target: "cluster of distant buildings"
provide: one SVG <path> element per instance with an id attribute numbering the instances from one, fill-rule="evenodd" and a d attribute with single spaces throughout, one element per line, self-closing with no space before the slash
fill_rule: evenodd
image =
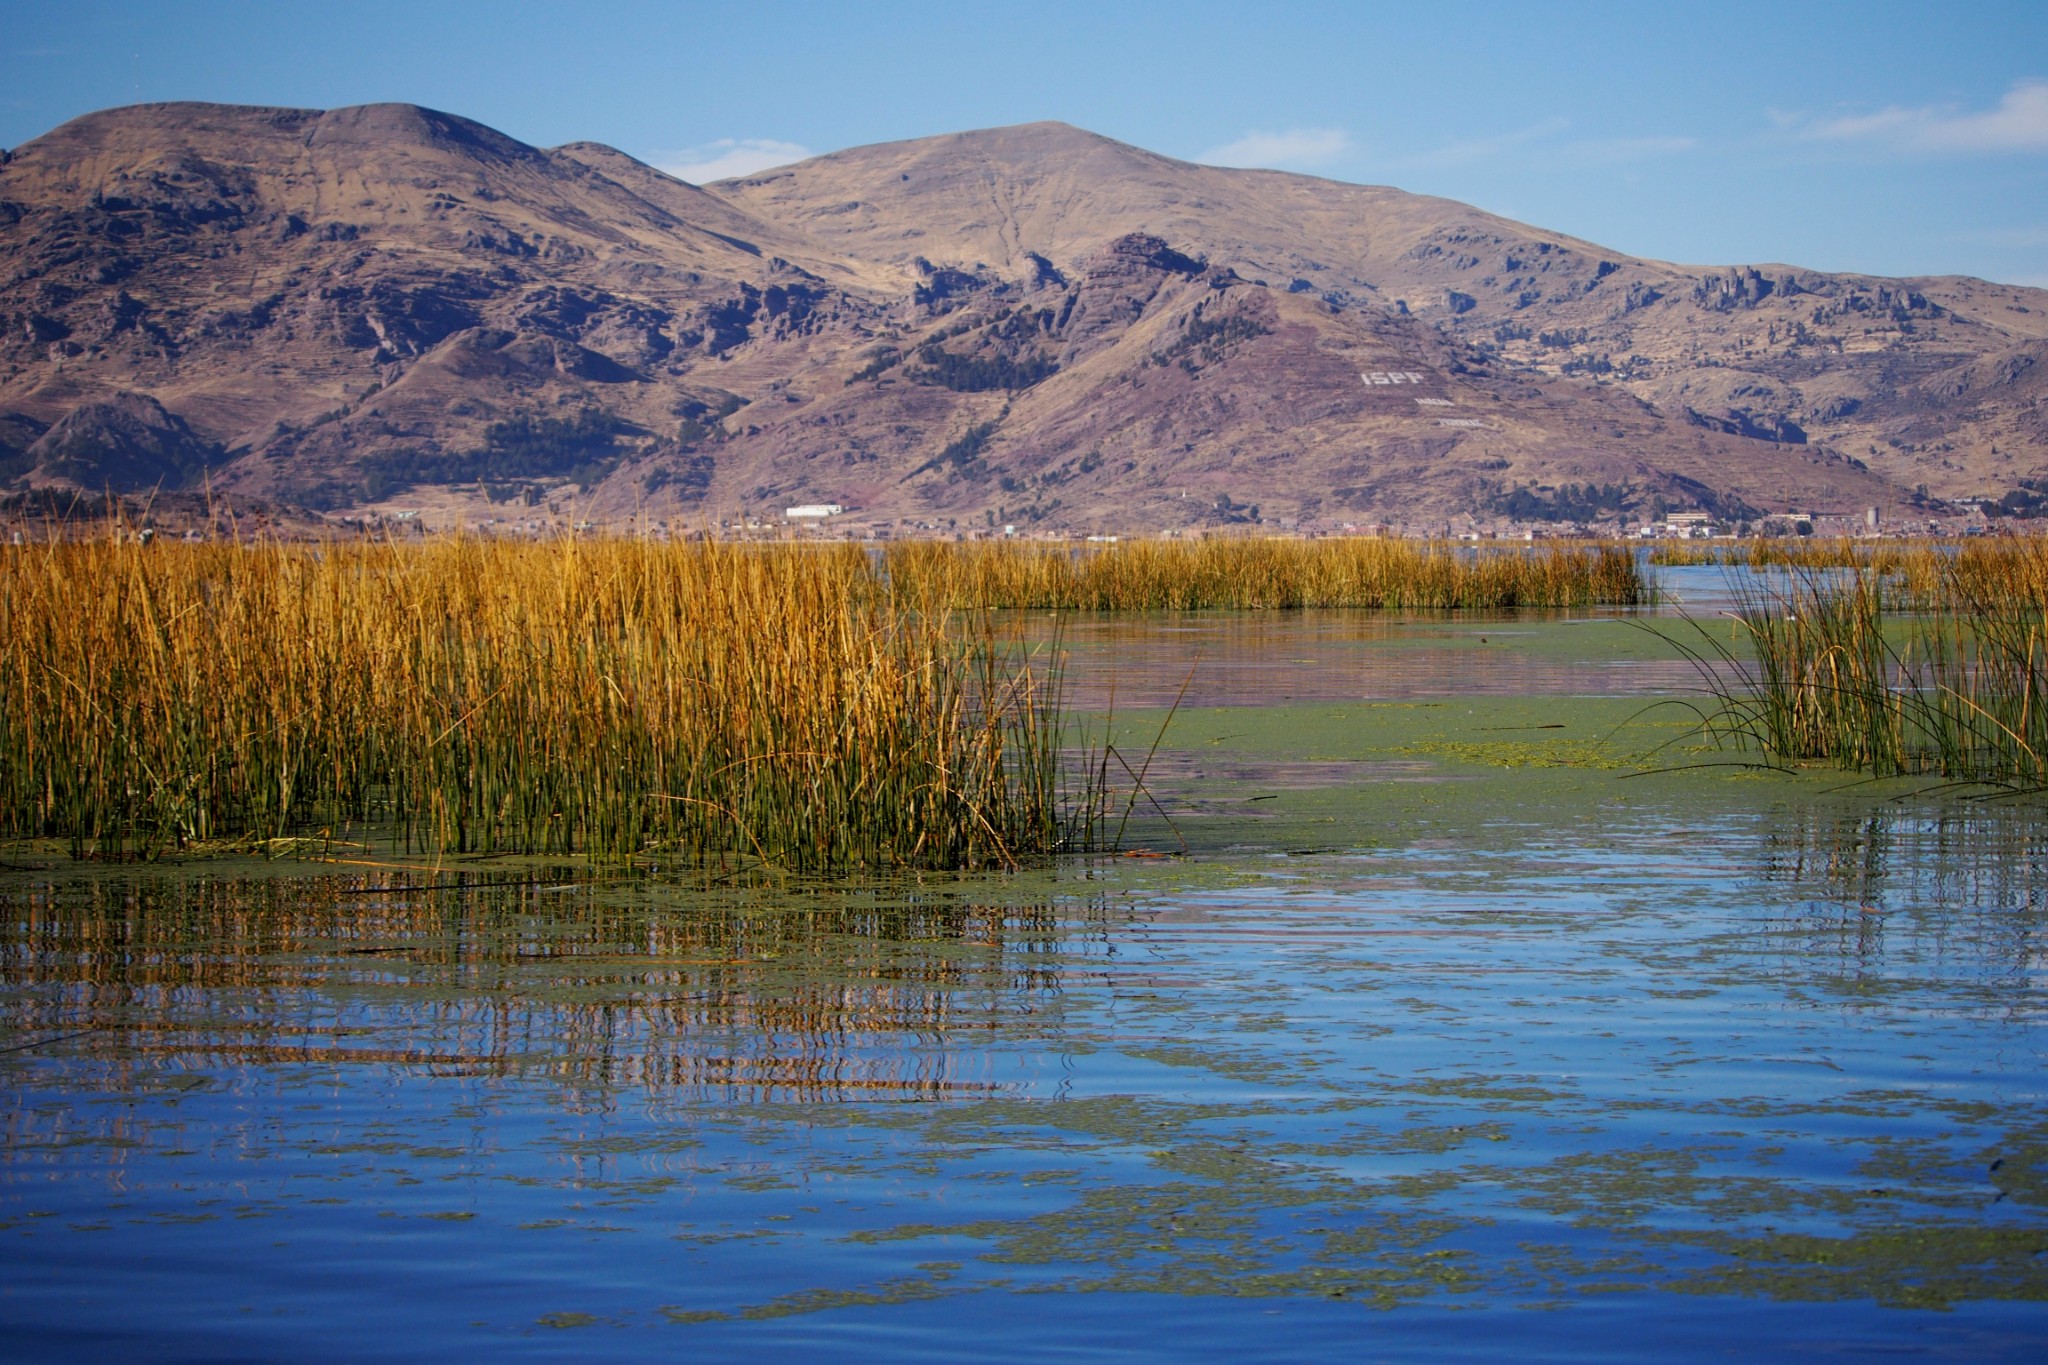
<path id="1" fill-rule="evenodd" d="M 1462 528 L 1453 520 L 1395 526 L 1387 523 L 1342 522 L 1331 525 L 1276 523 L 1264 529 L 1294 534 L 1392 536 L 1476 540 L 1603 539 L 1680 540 L 1732 538 L 1738 535 L 1852 537 L 1983 534 L 1993 524 L 1978 504 L 1963 502 L 1921 515 L 1894 519 L 1875 506 L 1859 510 L 1796 510 L 1736 520 L 1702 509 L 1677 509 L 1642 524 L 1496 521 L 1488 523 L 1469 517 Z M 989 525 L 910 521 L 892 529 L 905 534 L 933 533 L 971 538 L 1013 538 L 1025 533 L 1015 524 Z M 795 505 L 784 509 L 782 526 L 822 528 L 850 510 L 837 502 Z M 889 538 L 892 527 L 849 524 L 844 533 L 859 538 Z M 730 526 L 731 530 L 773 531 L 776 524 L 748 519 Z M 1030 533 L 1039 538 L 1076 539 L 1081 533 L 1040 528 Z M 1114 535 L 1087 534 L 1091 541 L 1114 541 Z M 1161 533 L 1170 537 L 1199 532 L 1169 530 Z"/>
<path id="2" fill-rule="evenodd" d="M 1978 505 L 1957 503 L 1956 509 L 1900 518 L 1888 517 L 1875 505 L 1854 513 L 1834 510 L 1787 511 L 1735 522 L 1701 509 L 1668 512 L 1663 519 L 1637 528 L 1633 536 L 1646 539 L 1691 539 L 1727 537 L 1742 533 L 1773 536 L 1816 535 L 1831 537 L 1855 537 L 1983 534 L 1990 522 Z"/>
<path id="3" fill-rule="evenodd" d="M 1650 541 L 1736 538 L 1740 536 L 1854 538 L 1939 536 L 1946 537 L 1983 535 L 1996 524 L 1974 504 L 1956 504 L 1950 509 L 1903 517 L 1887 517 L 1875 506 L 1856 512 L 1837 510 L 1793 510 L 1734 520 L 1703 509 L 1681 509 L 1632 527 L 1617 523 L 1503 523 L 1456 532 L 1447 527 L 1445 533 L 1465 539 L 1525 539 L 1625 538 Z"/>
<path id="4" fill-rule="evenodd" d="M 1355 521 L 1336 522 L 1269 520 L 1235 529 L 1240 533 L 1314 536 L 1349 535 L 1478 541 L 1583 539 L 1694 540 L 1756 535 L 1842 537 L 1982 535 L 2000 525 L 1978 502 L 1964 500 L 1892 517 L 1876 506 L 1856 511 L 1813 509 L 1733 519 L 1699 508 L 1670 510 L 1645 523 L 1488 520 L 1477 516 L 1402 523 Z M 1081 529 L 993 522 L 993 518 L 866 521 L 845 503 L 817 502 L 784 506 L 779 517 L 772 511 L 711 520 L 663 519 L 634 525 L 659 539 L 704 537 L 775 538 L 796 531 L 838 539 L 877 540 L 927 538 L 968 539 L 1024 538 L 1109 543 L 1120 538 L 1099 527 Z M 567 531 L 583 533 L 602 529 L 594 522 L 543 517 L 495 517 L 465 525 L 486 535 L 549 537 Z M 338 523 L 361 532 L 415 535 L 434 533 L 419 510 L 387 510 L 341 516 Z M 1205 534 L 1200 527 L 1160 530 L 1168 538 Z"/>

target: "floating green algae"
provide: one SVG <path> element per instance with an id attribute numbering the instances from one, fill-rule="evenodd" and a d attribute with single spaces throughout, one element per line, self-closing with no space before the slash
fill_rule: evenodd
<path id="1" fill-rule="evenodd" d="M 461 1351 L 470 1321 L 531 1333 L 538 1301 L 576 1304 L 575 1324 L 675 1330 L 709 1351 L 848 1345 L 905 1324 L 1052 1323 L 1103 1302 L 1141 1323 L 1207 1313 L 1218 1349 L 1255 1344 L 1271 1310 L 1372 1308 L 1375 1333 L 1451 1310 L 1516 1306 L 1645 1329 L 1686 1301 L 1739 1326 L 1784 1303 L 1831 1330 L 1916 1333 L 2039 1302 L 2043 1188 L 2037 948 L 2048 928 L 2048 836 L 2028 811 L 1798 775 L 1693 767 L 1684 709 L 1642 698 L 1545 696 L 1184 707 L 1161 740 L 1149 777 L 1173 824 L 1138 802 L 1125 843 L 1164 856 L 1071 858 L 1013 874 L 742 880 L 521 877 L 494 887 L 489 863 L 465 866 L 468 885 L 414 885 L 408 872 L 278 876 L 278 862 L 27 873 L 10 894 L 0 1019 L 29 1048 L 0 1056 L 10 1144 L 0 1183 L 0 1231 L 25 1282 L 59 1292 L 49 1252 L 123 1236 L 207 1238 L 223 1227 L 301 1246 L 375 1238 L 394 1315 Z M 444 1320 L 440 1302 L 498 1256 L 548 1279 Z M 1117 743 L 1138 766 L 1164 715 L 1119 709 Z M 589 1355 L 622 1354 L 633 1332 L 576 1334 Z M 203 1200 L 255 1179 L 271 1198 Z M 1514 1332 L 1481 1325 L 1479 1340 L 1509 1350 Z"/>

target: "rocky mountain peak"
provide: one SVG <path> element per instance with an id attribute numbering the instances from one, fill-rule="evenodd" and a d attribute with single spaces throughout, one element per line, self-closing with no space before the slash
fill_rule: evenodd
<path id="1" fill-rule="evenodd" d="M 543 160 L 543 154 L 533 147 L 469 119 L 420 106 L 401 103 L 379 103 L 328 110 L 320 114 L 307 133 L 307 146 L 317 153 L 340 159 L 355 155 L 384 155 L 400 148 L 411 147 L 479 162 L 485 165 Z"/>

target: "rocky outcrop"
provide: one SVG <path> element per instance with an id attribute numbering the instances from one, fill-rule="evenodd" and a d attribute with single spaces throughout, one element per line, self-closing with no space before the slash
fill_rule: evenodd
<path id="1" fill-rule="evenodd" d="M 1784 444 L 1805 444 L 1808 440 L 1806 430 L 1783 413 L 1759 412 L 1744 408 L 1731 408 L 1716 412 L 1703 413 L 1688 406 L 1684 411 L 1687 420 L 1698 427 L 1746 438 Z"/>
<path id="2" fill-rule="evenodd" d="M 25 414 L 17 413 L 0 413 L 0 481 L 11 481 L 27 474 L 34 467 L 34 462 L 27 452 L 47 430 L 47 425 Z"/>

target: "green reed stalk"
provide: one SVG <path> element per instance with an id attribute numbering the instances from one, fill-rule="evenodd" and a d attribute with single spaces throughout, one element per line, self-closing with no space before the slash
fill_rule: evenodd
<path id="1" fill-rule="evenodd" d="M 1707 726 L 1712 733 L 1753 745 L 1779 760 L 1822 762 L 1879 776 L 1934 773 L 1954 781 L 2025 790 L 2048 788 L 2048 554 L 2039 540 L 1977 548 L 1922 550 L 1888 561 L 1860 563 L 1827 571 L 1795 570 L 1780 587 L 1748 590 L 1737 615 L 1752 648 L 1748 659 L 1717 643 L 1695 653 L 1720 704 Z"/>

